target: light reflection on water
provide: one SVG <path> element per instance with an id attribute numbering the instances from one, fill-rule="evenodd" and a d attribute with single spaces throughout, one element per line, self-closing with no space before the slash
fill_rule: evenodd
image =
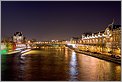
<path id="1" fill-rule="evenodd" d="M 102 60 L 92 57 L 81 54 L 78 55 L 78 60 L 82 60 L 83 61 L 79 62 L 79 66 L 80 74 L 84 76 L 80 77 L 82 76 L 79 76 L 80 79 L 85 80 L 86 80 L 86 77 L 88 81 L 93 80 L 98 80 L 105 81 L 103 80 L 109 81 L 120 80 L 121 72 L 120 73 L 121 69 L 117 70 L 114 68 L 118 67 L 119 69 L 121 66 L 117 64 L 110 62 L 109 62 Z M 115 69 L 117 72 L 115 74 Z M 82 56 L 82 57 L 79 56 L 83 55 Z"/>
<path id="2" fill-rule="evenodd" d="M 117 64 L 98 59 L 93 57 L 82 54 L 75 53 L 73 50 L 69 50 L 68 48 L 63 49 L 59 48 L 51 48 L 47 47 L 41 50 L 33 50 L 26 53 L 25 53 L 18 58 L 18 56 L 10 56 L 10 54 L 8 58 L 7 56 L 2 56 L 2 63 L 1 67 L 2 71 L 2 80 L 16 80 L 33 81 L 78 81 L 76 80 L 83 81 L 116 81 L 120 80 L 121 76 L 121 66 Z"/>
<path id="3" fill-rule="evenodd" d="M 76 53 L 73 51 L 72 51 L 70 63 L 70 80 L 73 81 L 73 80 L 76 81 L 77 80 L 77 76 L 78 72 L 77 68 L 76 64 L 77 66 L 77 62 Z"/>

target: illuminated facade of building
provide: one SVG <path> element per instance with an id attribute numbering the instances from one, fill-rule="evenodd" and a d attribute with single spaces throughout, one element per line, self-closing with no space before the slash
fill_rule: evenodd
<path id="1" fill-rule="evenodd" d="M 60 40 L 62 41 L 56 40 L 50 40 L 52 41 L 47 41 L 35 42 L 38 44 L 66 44 L 67 41 L 65 40 Z"/>
<path id="2" fill-rule="evenodd" d="M 16 48 L 26 48 L 26 44 L 24 43 L 25 39 L 25 38 L 22 33 L 23 32 L 18 32 L 14 33 L 13 39 L 13 43 L 14 41 L 16 45 Z"/>
<path id="3" fill-rule="evenodd" d="M 76 41 L 76 39 L 72 40 L 74 39 L 70 40 L 71 41 L 70 43 L 74 44 L 78 44 L 78 49 L 81 50 L 87 51 L 100 53 L 109 55 L 112 54 L 119 55 L 120 57 L 121 53 L 121 25 L 115 25 L 112 23 L 113 24 L 109 24 L 107 28 L 103 31 L 94 33 L 88 33 L 82 34 L 81 38 Z"/>
<path id="4" fill-rule="evenodd" d="M 18 43 L 22 43 L 24 38 L 22 32 L 16 32 L 15 34 L 14 32 L 13 41 L 13 42 Z"/>

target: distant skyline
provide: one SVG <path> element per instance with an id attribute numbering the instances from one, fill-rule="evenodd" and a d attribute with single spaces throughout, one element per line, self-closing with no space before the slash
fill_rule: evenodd
<path id="1" fill-rule="evenodd" d="M 72 37 L 76 37 L 81 35 L 83 33 L 88 32 L 92 32 L 92 33 L 104 30 L 108 25 L 112 23 L 113 19 L 115 20 L 115 24 L 121 25 L 121 1 L 1 1 L 1 34 L 2 38 L 6 37 L 10 37 L 16 32 L 22 32 L 25 37 L 27 37 L 27 39 L 35 39 L 39 41 L 50 40 L 68 40 Z"/>

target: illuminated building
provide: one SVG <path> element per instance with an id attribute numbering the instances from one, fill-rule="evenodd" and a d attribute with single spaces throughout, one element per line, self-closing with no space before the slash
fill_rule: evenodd
<path id="1" fill-rule="evenodd" d="M 113 21 L 112 24 L 109 24 L 104 31 L 102 31 L 94 33 L 85 33 L 81 35 L 81 38 L 77 39 L 78 40 L 72 38 L 70 41 L 70 43 L 80 44 L 78 46 L 78 47 L 80 50 L 84 50 L 87 51 L 100 53 L 109 55 L 112 54 L 119 55 L 120 57 L 121 53 L 121 28 L 120 30 L 121 26 L 122 25 L 115 25 Z"/>
<path id="2" fill-rule="evenodd" d="M 18 32 L 14 33 L 13 39 L 13 43 L 14 41 L 16 45 L 16 48 L 26 48 L 26 44 L 23 42 L 25 42 L 25 38 L 22 33 L 23 32 Z"/>
<path id="3" fill-rule="evenodd" d="M 36 44 L 66 44 L 67 41 L 65 40 L 59 40 L 61 41 L 57 40 L 53 40 L 49 41 L 46 41 L 36 42 Z"/>
<path id="4" fill-rule="evenodd" d="M 13 42 L 18 43 L 22 43 L 24 39 L 22 32 L 16 32 L 15 34 L 14 32 L 13 41 Z"/>

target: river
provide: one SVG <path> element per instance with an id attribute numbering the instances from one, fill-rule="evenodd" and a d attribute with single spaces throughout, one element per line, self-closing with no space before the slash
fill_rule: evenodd
<path id="1" fill-rule="evenodd" d="M 89 56 L 84 54 L 76 53 L 72 50 L 66 47 L 64 48 L 56 47 L 44 47 L 44 48 L 30 51 L 22 54 L 21 53 L 9 55 L 2 55 L 1 58 L 1 80 L 4 81 L 120 81 L 121 79 L 121 65 L 110 62 L 96 58 Z"/>

